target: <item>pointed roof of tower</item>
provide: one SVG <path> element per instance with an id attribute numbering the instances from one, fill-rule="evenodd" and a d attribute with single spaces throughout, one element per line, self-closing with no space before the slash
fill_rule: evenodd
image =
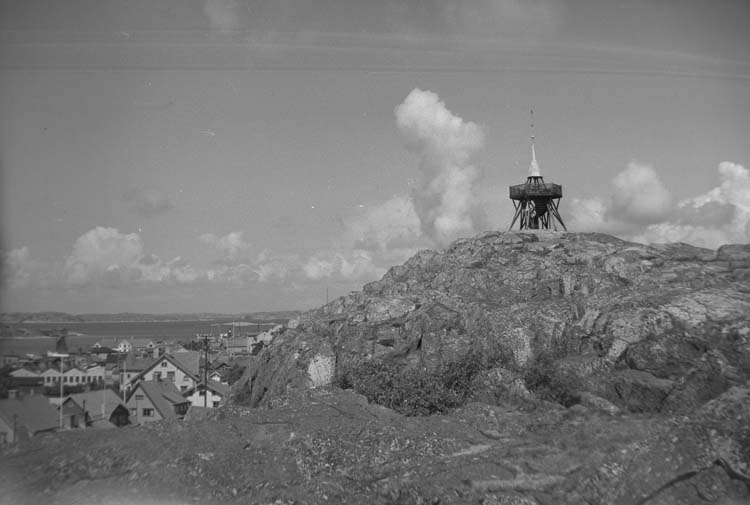
<path id="1" fill-rule="evenodd" d="M 535 152 L 535 137 L 534 133 L 533 112 L 533 108 L 530 112 L 531 118 L 531 153 L 532 157 L 529 168 L 529 177 L 537 177 L 541 176 L 540 169 L 536 159 Z"/>
<path id="2" fill-rule="evenodd" d="M 533 135 L 532 140 L 531 149 L 532 157 L 529 168 L 528 176 L 533 177 L 541 176 L 540 168 L 536 159 L 535 154 L 535 150 L 533 140 Z"/>

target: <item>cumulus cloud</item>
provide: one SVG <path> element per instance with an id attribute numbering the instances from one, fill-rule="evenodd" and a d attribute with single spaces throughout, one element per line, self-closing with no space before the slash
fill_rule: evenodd
<path id="1" fill-rule="evenodd" d="M 364 208 L 361 212 L 345 220 L 345 234 L 344 240 L 354 248 L 377 252 L 384 252 L 394 249 L 413 246 L 421 240 L 421 222 L 417 214 L 412 199 L 406 196 L 396 196 L 384 202 Z"/>
<path id="2" fill-rule="evenodd" d="M 211 233 L 206 233 L 199 236 L 199 240 L 226 255 L 228 259 L 234 260 L 247 253 L 252 247 L 250 243 L 245 240 L 243 232 L 239 231 L 234 231 L 222 236 Z"/>
<path id="3" fill-rule="evenodd" d="M 173 208 L 173 205 L 166 193 L 158 189 L 152 188 L 135 188 L 126 192 L 123 197 L 133 212 L 146 217 L 153 217 L 167 212 Z"/>
<path id="4" fill-rule="evenodd" d="M 480 173 L 471 163 L 472 156 L 483 146 L 484 134 L 477 124 L 465 121 L 448 110 L 436 93 L 415 88 L 395 110 L 398 128 L 406 139 L 408 148 L 419 156 L 422 178 L 413 192 L 412 200 L 416 214 L 419 218 L 421 231 L 438 245 L 443 246 L 461 236 L 474 235 L 485 220 L 477 201 L 475 187 Z"/>
<path id="5" fill-rule="evenodd" d="M 750 242 L 750 171 L 738 164 L 726 161 L 719 164 L 718 169 L 720 184 L 700 195 L 680 201 L 672 218 L 649 226 L 634 238 L 649 242 L 681 241 L 714 248 L 725 243 L 743 243 Z"/>
<path id="6" fill-rule="evenodd" d="M 178 257 L 167 262 L 154 255 L 145 253 L 141 237 L 135 233 L 125 234 L 114 228 L 96 227 L 80 236 L 74 243 L 72 252 L 66 259 L 64 265 L 64 279 L 69 285 L 80 286 L 99 284 L 114 287 L 139 283 L 152 283 L 167 282 L 188 283 L 196 281 L 202 275 Z"/>
<path id="7" fill-rule="evenodd" d="M 337 252 L 329 253 L 320 253 L 308 259 L 303 266 L 303 271 L 309 280 L 315 281 L 325 278 L 330 278 L 334 280 L 353 281 L 373 280 L 385 274 L 386 269 L 375 264 L 372 253 L 364 250 L 353 250 L 346 253 Z"/>
<path id="8" fill-rule="evenodd" d="M 24 247 L 13 249 L 3 253 L 2 274 L 3 285 L 13 288 L 21 288 L 29 285 L 40 267 L 40 263 L 32 258 L 28 247 Z"/>
<path id="9" fill-rule="evenodd" d="M 630 240 L 648 243 L 671 242 L 684 242 L 704 247 L 715 248 L 723 244 L 750 242 L 750 172 L 741 165 L 731 162 L 721 162 L 718 167 L 719 185 L 699 195 L 675 203 L 652 167 L 633 164 L 613 179 L 614 195 L 609 201 L 598 199 L 573 199 L 571 229 L 577 231 L 601 231 L 616 234 Z"/>
<path id="10" fill-rule="evenodd" d="M 645 225 L 663 221 L 672 211 L 673 201 L 670 193 L 651 166 L 631 162 L 626 169 L 617 175 L 613 180 L 614 192 L 611 204 L 608 210 L 608 218 L 641 225 Z"/>

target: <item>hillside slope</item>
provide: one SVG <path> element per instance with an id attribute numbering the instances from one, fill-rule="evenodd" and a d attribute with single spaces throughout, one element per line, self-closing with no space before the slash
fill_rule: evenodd
<path id="1" fill-rule="evenodd" d="M 422 251 L 400 266 L 392 267 L 382 279 L 302 316 L 251 364 L 238 388 L 251 406 L 266 405 L 291 390 L 328 384 L 340 374 L 371 359 L 393 361 L 433 370 L 467 353 L 497 357 L 505 377 L 521 377 L 541 359 L 581 389 L 572 393 L 590 393 L 632 412 L 688 412 L 734 385 L 744 385 L 750 375 L 750 245 L 729 245 L 713 251 L 678 243 L 651 247 L 600 234 L 556 233 L 491 233 L 455 242 L 444 251 Z"/>
<path id="2" fill-rule="evenodd" d="M 733 505 L 750 502 L 750 245 L 729 245 L 714 251 L 678 244 L 650 247 L 596 234 L 550 233 L 492 233 L 456 242 L 444 251 L 424 251 L 362 289 L 293 320 L 251 363 L 235 389 L 236 399 L 250 405 L 191 411 L 188 420 L 105 431 L 90 430 L 44 435 L 0 454 L 0 504 L 300 504 L 581 505 Z M 365 396 L 332 385 L 379 362 L 388 370 L 402 370 L 417 383 L 458 363 L 474 363 L 469 392 L 458 407 L 428 417 L 410 417 L 368 400 Z M 353 384 L 386 391 L 415 385 L 373 380 Z M 386 394 L 376 398 L 387 402 L 399 397 Z"/>

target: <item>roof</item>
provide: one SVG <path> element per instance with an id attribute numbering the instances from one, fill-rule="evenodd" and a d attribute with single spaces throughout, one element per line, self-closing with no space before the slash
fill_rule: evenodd
<path id="1" fill-rule="evenodd" d="M 200 369 L 200 351 L 181 350 L 177 350 L 170 355 L 183 365 L 183 368 L 192 374 L 197 376 Z"/>
<path id="2" fill-rule="evenodd" d="M 137 376 L 132 378 L 130 382 L 135 382 L 141 379 L 147 373 L 155 367 L 160 362 L 165 359 L 180 369 L 197 382 L 198 381 L 197 374 L 192 373 L 183 363 L 178 360 L 173 356 L 169 354 L 163 354 L 156 359 L 151 361 L 150 365 L 141 371 Z"/>
<path id="3" fill-rule="evenodd" d="M 72 398 L 69 397 L 64 400 L 63 405 L 63 415 L 67 416 L 70 415 L 75 415 L 82 414 L 85 412 L 81 406 Z"/>
<path id="4" fill-rule="evenodd" d="M 89 352 L 99 354 L 107 354 L 116 353 L 117 351 L 106 346 L 101 346 L 97 347 L 91 347 Z"/>
<path id="5" fill-rule="evenodd" d="M 207 384 L 207 388 L 211 391 L 220 395 L 225 398 L 229 396 L 230 392 L 230 386 L 211 380 L 209 380 Z M 188 396 L 193 393 L 196 389 L 200 389 L 204 383 L 202 383 L 194 387 L 188 389 L 182 393 L 184 396 Z"/>
<path id="6" fill-rule="evenodd" d="M 155 363 L 155 360 L 152 358 L 140 358 L 133 354 L 129 353 L 126 358 L 123 366 L 125 371 L 136 372 L 141 372 L 145 370 Z"/>
<path id="7" fill-rule="evenodd" d="M 102 390 L 71 394 L 70 397 L 72 398 L 88 412 L 92 420 L 109 419 L 115 409 L 120 405 L 125 406 L 120 398 L 115 392 L 110 389 L 104 389 Z M 104 412 L 102 415 L 102 407 L 104 407 Z"/>
<path id="8" fill-rule="evenodd" d="M 131 393 L 130 397 L 140 389 L 149 399 L 163 419 L 172 419 L 177 417 L 173 405 L 190 402 L 182 396 L 176 386 L 170 381 L 141 381 L 135 389 Z"/>
<path id="9" fill-rule="evenodd" d="M 12 427 L 14 423 L 14 415 L 16 425 L 24 426 L 32 434 L 57 428 L 59 421 L 59 415 L 56 408 L 50 404 L 46 398 L 42 396 L 29 396 L 18 399 L 4 399 L 0 400 L 0 416 Z"/>

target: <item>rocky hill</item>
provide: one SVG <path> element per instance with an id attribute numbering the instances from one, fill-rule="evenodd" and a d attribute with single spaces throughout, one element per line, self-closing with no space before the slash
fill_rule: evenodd
<path id="1" fill-rule="evenodd" d="M 630 243 L 603 234 L 490 232 L 476 238 L 456 241 L 444 251 L 422 251 L 402 265 L 391 268 L 381 280 L 301 316 L 246 372 L 243 391 L 252 406 L 265 405 L 292 389 L 328 384 L 339 374 L 371 359 L 397 361 L 429 369 L 449 363 L 469 352 L 484 356 L 496 356 L 500 366 L 486 372 L 483 388 L 505 389 L 509 395 L 528 394 L 511 388 L 540 358 L 579 390 L 573 392 L 590 400 L 593 395 L 630 412 L 687 413 L 731 387 L 746 384 L 750 371 L 750 245 L 726 245 L 715 251 L 679 244 L 652 246 Z"/>
<path id="2" fill-rule="evenodd" d="M 235 389 L 236 404 L 208 412 L 191 411 L 190 420 L 105 431 L 83 431 L 41 436 L 0 456 L 0 503 L 152 503 L 321 504 L 326 503 L 564 505 L 741 504 L 750 499 L 750 245 L 729 245 L 713 251 L 682 244 L 643 246 L 600 234 L 495 232 L 456 242 L 444 251 L 423 251 L 376 282 L 294 320 L 250 364 Z"/>

